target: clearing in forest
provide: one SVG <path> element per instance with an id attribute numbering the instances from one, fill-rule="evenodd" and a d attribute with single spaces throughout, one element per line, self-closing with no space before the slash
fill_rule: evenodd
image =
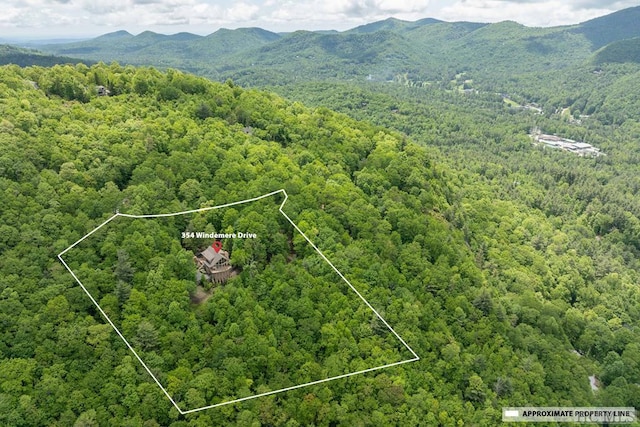
<path id="1" fill-rule="evenodd" d="M 217 206 L 181 212 L 150 215 L 116 214 L 59 254 L 59 258 L 101 313 L 180 413 L 184 414 L 321 383 L 418 360 L 418 356 L 283 210 L 288 196 L 283 189 L 262 196 Z"/>

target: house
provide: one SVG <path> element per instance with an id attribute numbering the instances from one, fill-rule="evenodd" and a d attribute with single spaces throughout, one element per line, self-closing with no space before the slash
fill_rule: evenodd
<path id="1" fill-rule="evenodd" d="M 110 94 L 110 92 L 106 87 L 99 85 L 97 86 L 96 87 L 96 91 L 98 96 L 109 96 Z"/>
<path id="2" fill-rule="evenodd" d="M 198 270 L 207 277 L 207 279 L 215 283 L 224 283 L 232 276 L 233 268 L 230 263 L 229 253 L 222 249 L 221 241 L 215 241 L 213 244 L 194 256 L 194 261 L 196 264 Z"/>

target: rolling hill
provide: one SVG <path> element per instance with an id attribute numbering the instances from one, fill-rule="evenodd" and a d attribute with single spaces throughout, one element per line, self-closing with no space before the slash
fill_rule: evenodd
<path id="1" fill-rule="evenodd" d="M 14 64 L 21 66 L 39 65 L 40 66 L 52 66 L 58 64 L 63 64 L 70 63 L 75 64 L 80 62 L 84 62 L 90 65 L 94 61 L 88 61 L 76 58 L 45 54 L 37 50 L 21 48 L 8 45 L 0 45 L 0 65 Z"/>
<path id="2" fill-rule="evenodd" d="M 389 18 L 384 20 L 362 25 L 346 31 L 344 33 L 352 33 L 363 34 L 381 31 L 391 31 L 393 32 L 404 33 L 416 28 L 429 25 L 444 22 L 439 20 L 431 18 L 427 18 L 416 21 L 406 21 L 395 18 Z"/>
<path id="3" fill-rule="evenodd" d="M 592 44 L 594 50 L 604 46 L 614 41 L 637 37 L 640 35 L 640 28 L 638 24 L 640 21 L 640 6 L 636 6 L 618 11 L 608 15 L 587 21 L 569 30 L 587 38 Z"/>
<path id="4" fill-rule="evenodd" d="M 636 38 L 621 40 L 613 42 L 599 50 L 595 54 L 593 60 L 594 64 L 613 63 L 640 63 L 640 38 L 636 37 Z"/>

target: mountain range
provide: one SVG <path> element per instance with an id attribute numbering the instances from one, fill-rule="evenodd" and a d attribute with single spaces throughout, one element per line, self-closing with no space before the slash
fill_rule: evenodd
<path id="1" fill-rule="evenodd" d="M 275 33 L 259 28 L 221 29 L 207 36 L 185 33 L 167 35 L 146 31 L 137 35 L 124 31 L 111 32 L 90 40 L 42 45 L 37 51 L 7 46 L 0 49 L 0 63 L 15 63 L 21 65 L 51 65 L 56 63 L 114 61 L 124 64 L 154 66 L 162 69 L 174 68 L 221 81 L 230 79 L 245 86 L 277 86 L 309 81 L 335 80 L 357 82 L 398 80 L 411 85 L 438 85 L 445 88 L 455 86 L 497 92 L 511 92 L 551 72 L 556 80 L 564 74 L 582 80 L 590 72 L 607 63 L 640 62 L 640 27 L 634 24 L 640 21 L 640 5 L 574 25 L 543 28 L 528 27 L 512 21 L 494 23 L 448 22 L 428 18 L 412 22 L 391 18 L 356 27 L 346 31 L 297 31 L 289 33 Z M 529 92 L 540 92 L 537 86 Z"/>
<path id="2" fill-rule="evenodd" d="M 607 51 L 607 45 L 640 36 L 640 7 L 633 7 L 575 25 L 544 28 L 527 27 L 512 21 L 495 23 L 449 22 L 428 18 L 413 22 L 392 18 L 364 25 L 342 32 L 298 31 L 290 33 L 275 33 L 259 28 L 221 29 L 207 36 L 184 33 L 167 35 L 146 31 L 136 36 L 121 30 L 82 42 L 45 45 L 40 48 L 48 54 L 70 56 L 88 60 L 175 68 L 197 73 L 215 79 L 235 78 L 244 84 L 259 84 L 263 81 L 327 78 L 388 80 L 399 74 L 407 73 L 412 80 L 435 81 L 446 79 L 462 71 L 473 72 L 477 78 L 555 70 L 605 60 L 622 63 L 627 60 L 620 52 L 620 44 Z"/>

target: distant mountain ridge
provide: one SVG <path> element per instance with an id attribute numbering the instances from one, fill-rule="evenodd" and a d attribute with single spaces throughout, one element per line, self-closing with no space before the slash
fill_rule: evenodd
<path id="1" fill-rule="evenodd" d="M 134 35 L 124 30 L 120 30 L 115 32 L 107 33 L 105 34 L 100 36 L 93 39 L 94 41 L 105 40 L 113 40 L 126 38 L 130 38 L 134 37 Z"/>
<path id="2" fill-rule="evenodd" d="M 21 66 L 28 66 L 35 65 L 48 67 L 58 64 L 83 62 L 82 60 L 75 58 L 45 54 L 36 50 L 21 48 L 13 46 L 0 44 L 0 65 L 13 64 Z M 87 61 L 90 66 L 94 61 Z"/>
<path id="3" fill-rule="evenodd" d="M 417 81 L 441 81 L 466 70 L 486 79 L 509 75 L 556 70 L 588 63 L 604 45 L 640 36 L 640 6 L 626 9 L 576 25 L 544 28 L 532 28 L 510 21 L 494 23 L 448 22 L 428 18 L 412 22 L 391 18 L 359 26 L 343 32 L 305 31 L 278 34 L 260 28 L 222 29 L 206 36 L 184 33 L 167 35 L 146 31 L 136 36 L 121 30 L 88 41 L 44 46 L 41 50 L 54 55 L 76 56 L 89 60 L 178 68 L 216 79 L 232 78 L 243 84 L 251 85 L 277 81 L 286 82 L 297 79 L 358 79 L 389 80 L 402 73 Z M 618 49 L 615 62 L 624 61 L 624 52 Z M 599 61 L 608 56 L 598 55 Z"/>
<path id="4" fill-rule="evenodd" d="M 378 31 L 387 31 L 404 32 L 426 25 L 444 22 L 433 18 L 427 18 L 416 21 L 406 21 L 394 18 L 388 18 L 384 20 L 362 25 L 346 31 L 344 33 L 360 33 L 358 34 L 370 33 Z"/>
<path id="5" fill-rule="evenodd" d="M 640 36 L 640 6 L 636 6 L 618 11 L 607 15 L 584 22 L 575 27 L 574 31 L 584 35 L 590 40 L 595 50 L 615 41 L 632 38 Z"/>
<path id="6" fill-rule="evenodd" d="M 145 31 L 137 35 L 133 35 L 123 30 L 106 34 L 90 40 L 67 44 L 59 44 L 43 46 L 41 50 L 58 55 L 73 55 L 78 54 L 89 59 L 108 61 L 120 61 L 135 64 L 149 64 L 149 58 L 154 56 L 175 57 L 181 59 L 188 59 L 191 55 L 195 55 L 203 49 L 207 49 L 207 54 L 230 54 L 241 50 L 255 47 L 279 39 L 281 35 L 258 28 L 245 28 L 234 30 L 230 30 L 222 28 L 212 34 L 205 36 L 184 32 L 171 35 L 160 34 L 150 31 Z"/>

